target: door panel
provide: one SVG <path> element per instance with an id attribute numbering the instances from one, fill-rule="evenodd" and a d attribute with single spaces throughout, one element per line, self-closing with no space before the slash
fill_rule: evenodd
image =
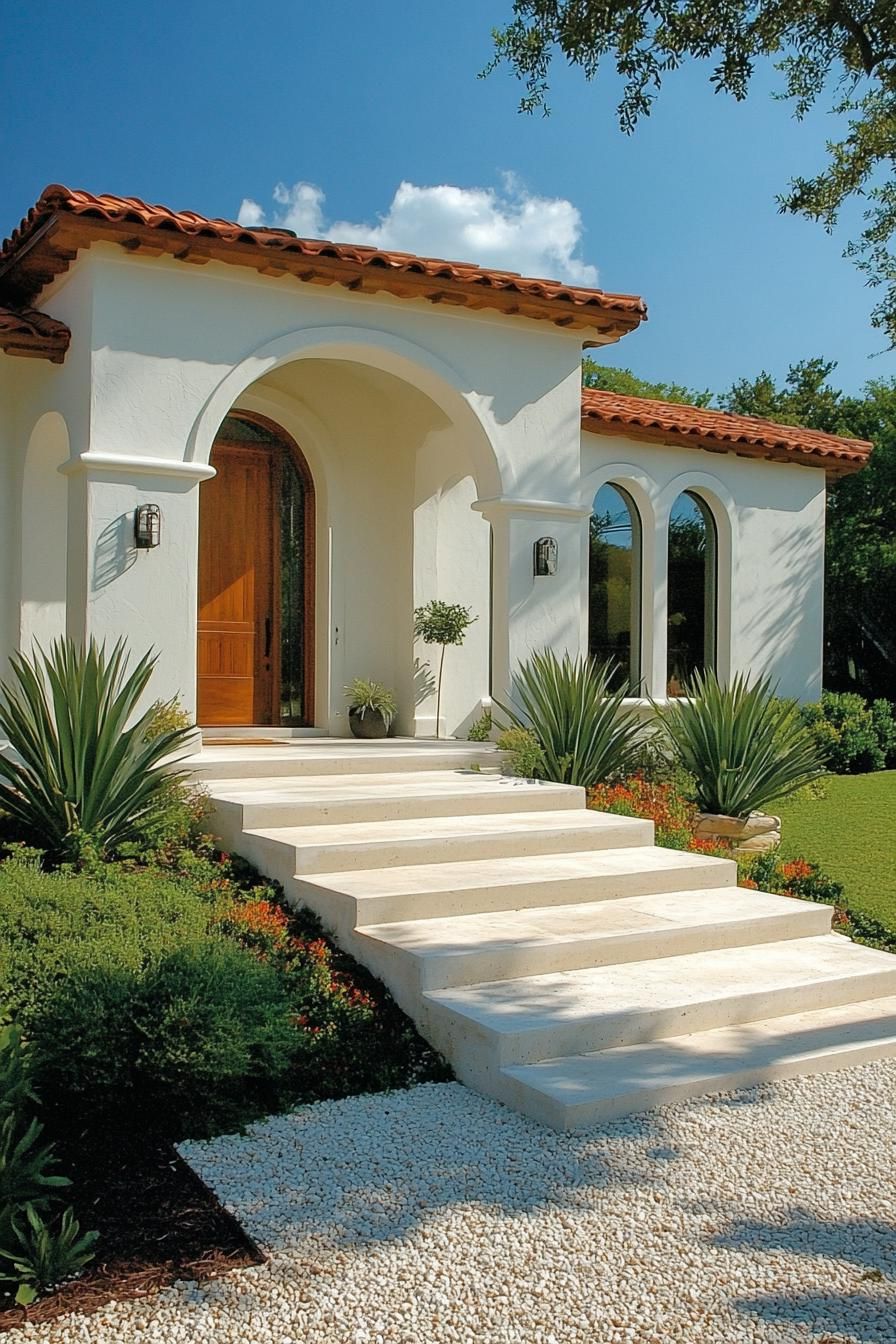
<path id="1" fill-rule="evenodd" d="M 210 459 L 218 474 L 201 486 L 200 509 L 198 645 L 198 721 L 204 725 L 264 725 L 273 722 L 272 640 L 275 620 L 274 567 L 274 504 L 273 457 L 266 449 L 218 443 Z"/>

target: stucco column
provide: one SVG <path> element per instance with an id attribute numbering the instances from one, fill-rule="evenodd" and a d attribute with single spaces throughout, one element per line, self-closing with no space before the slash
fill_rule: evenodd
<path id="1" fill-rule="evenodd" d="M 69 478 L 67 633 L 79 642 L 93 637 L 110 645 L 123 636 L 133 659 L 152 649 L 160 656 L 147 692 L 150 700 L 179 697 L 190 716 L 195 716 L 198 522 L 199 483 L 214 474 L 214 469 L 203 464 L 89 451 L 71 460 L 62 470 Z M 134 538 L 134 511 L 142 503 L 157 503 L 161 512 L 161 544 L 150 550 L 137 550 Z"/>
<path id="2" fill-rule="evenodd" d="M 575 657 L 587 649 L 587 566 L 582 563 L 587 551 L 581 538 L 587 532 L 590 509 L 581 505 L 541 500 L 503 498 L 477 501 L 474 506 L 492 525 L 492 696 L 507 701 L 517 667 L 534 653 L 551 647 L 559 656 L 566 652 Z M 556 573 L 537 577 L 534 572 L 534 551 L 537 540 L 550 537 L 557 543 Z"/>

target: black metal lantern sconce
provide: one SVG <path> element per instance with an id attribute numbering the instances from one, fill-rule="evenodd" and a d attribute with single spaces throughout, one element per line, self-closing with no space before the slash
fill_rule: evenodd
<path id="1" fill-rule="evenodd" d="M 558 557 L 558 547 L 555 538 L 549 536 L 540 538 L 534 543 L 533 573 L 537 577 L 555 575 L 557 571 Z"/>
<path id="2" fill-rule="evenodd" d="M 161 528 L 161 512 L 158 504 L 142 504 L 135 509 L 134 522 L 134 533 L 135 545 L 137 549 L 146 550 L 155 548 L 160 544 Z"/>

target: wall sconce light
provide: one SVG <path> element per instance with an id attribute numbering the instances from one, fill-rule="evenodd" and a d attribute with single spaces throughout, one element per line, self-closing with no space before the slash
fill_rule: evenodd
<path id="1" fill-rule="evenodd" d="M 135 509 L 134 522 L 134 533 L 135 545 L 137 549 L 151 549 L 156 547 L 160 544 L 161 522 L 161 514 L 160 507 L 156 504 L 142 504 Z"/>
<path id="2" fill-rule="evenodd" d="M 535 576 L 551 576 L 557 574 L 558 548 L 555 538 L 551 537 L 543 537 L 534 542 L 534 549 L 533 572 Z"/>

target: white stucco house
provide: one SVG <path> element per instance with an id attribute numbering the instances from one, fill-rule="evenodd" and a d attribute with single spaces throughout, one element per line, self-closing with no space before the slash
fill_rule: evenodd
<path id="1" fill-rule="evenodd" d="M 202 727 L 273 726 L 347 732 L 343 686 L 355 675 L 381 680 L 396 690 L 401 734 L 432 735 L 435 709 L 426 649 L 413 647 L 413 608 L 433 597 L 466 604 L 478 618 L 462 649 L 450 651 L 442 730 L 462 735 L 492 694 L 504 696 L 518 661 L 542 646 L 615 656 L 634 696 L 673 694 L 691 667 L 711 660 L 722 674 L 769 672 L 786 694 L 813 699 L 820 692 L 825 481 L 864 463 L 870 445 L 717 412 L 581 390 L 581 351 L 629 337 L 647 315 L 641 298 L 563 285 L 469 265 L 295 238 L 285 230 L 249 228 L 127 199 L 50 186 L 3 245 L 0 272 L 0 659 L 57 635 L 126 637 L 134 651 L 159 650 L 155 694 L 179 695 Z M 138 547 L 134 520 L 139 516 L 159 544 Z"/>
<path id="2" fill-rule="evenodd" d="M 492 697 L 504 699 L 520 661 L 544 647 L 612 659 L 617 683 L 643 705 L 677 693 L 694 667 L 772 675 L 783 693 L 808 700 L 821 692 L 825 482 L 863 465 L 871 445 L 698 408 L 582 390 L 582 351 L 631 335 L 646 316 L 643 300 L 449 262 L 315 241 L 56 186 L 47 189 L 0 251 L 0 662 L 64 632 L 158 651 L 153 696 L 180 696 L 199 727 L 182 766 L 209 789 L 212 828 L 224 848 L 254 862 L 382 980 L 463 1081 L 554 1126 L 573 1128 L 678 1098 L 878 1058 L 896 1050 L 896 959 L 831 933 L 831 908 L 739 888 L 732 859 L 654 847 L 653 822 L 591 811 L 581 787 L 504 776 L 493 744 L 437 740 L 429 649 L 414 646 L 414 608 L 434 598 L 468 606 L 477 617 L 462 648 L 450 649 L 441 730 L 461 740 Z M 344 686 L 356 676 L 390 685 L 399 703 L 398 742 L 349 742 Z"/>

